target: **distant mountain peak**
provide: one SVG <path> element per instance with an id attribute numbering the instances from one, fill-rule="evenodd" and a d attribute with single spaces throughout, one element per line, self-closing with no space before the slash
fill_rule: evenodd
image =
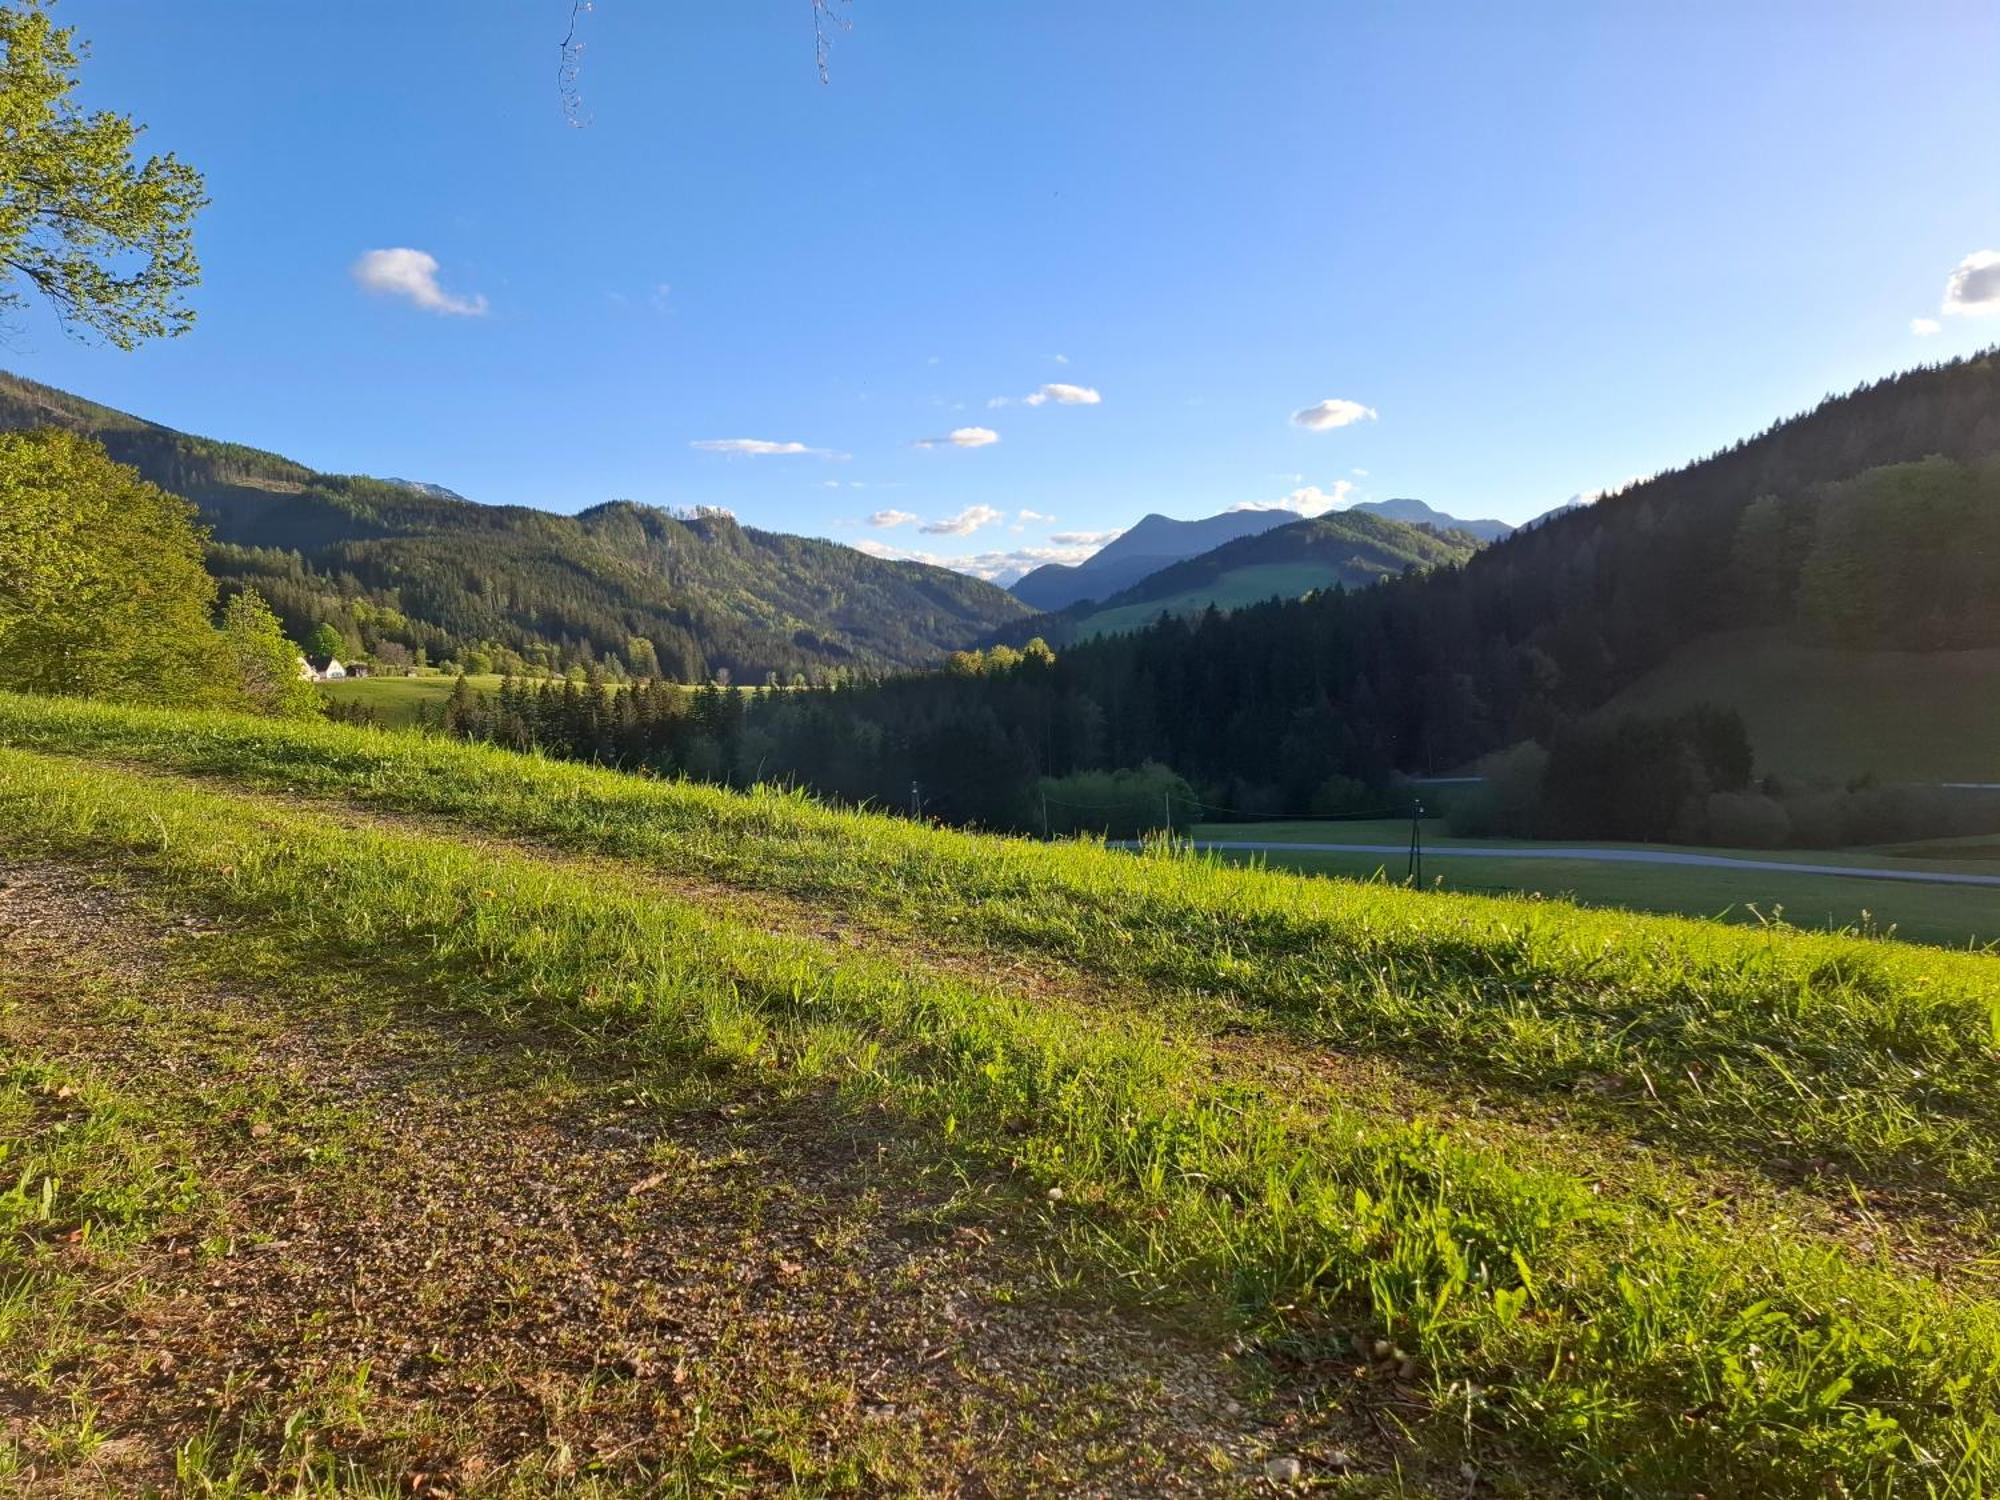
<path id="1" fill-rule="evenodd" d="M 400 487 L 432 498 L 470 503 L 467 497 L 442 485 L 392 476 L 385 476 L 382 482 Z"/>
<path id="2" fill-rule="evenodd" d="M 1358 502 L 1347 509 L 1409 524 L 1427 525 L 1439 530 L 1456 530 L 1468 533 L 1482 542 L 1497 542 L 1516 530 L 1510 523 L 1491 518 L 1467 519 L 1444 512 L 1419 499 L 1404 497 Z"/>
<path id="3" fill-rule="evenodd" d="M 1082 562 L 1074 565 L 1046 564 L 1027 573 L 1010 587 L 1013 595 L 1040 610 L 1057 610 L 1087 598 L 1106 599 L 1155 572 L 1239 538 L 1255 535 L 1299 518 L 1293 511 L 1232 511 L 1194 520 L 1179 520 L 1152 511 Z"/>

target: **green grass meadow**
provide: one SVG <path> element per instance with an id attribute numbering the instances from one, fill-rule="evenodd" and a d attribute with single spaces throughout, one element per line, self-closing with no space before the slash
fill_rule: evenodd
<path id="1" fill-rule="evenodd" d="M 417 723 L 420 713 L 439 711 L 455 689 L 457 677 L 444 675 L 418 676 L 375 676 L 334 681 L 319 685 L 330 702 L 356 706 L 371 710 L 386 727 L 403 727 Z M 497 693 L 503 679 L 498 674 L 468 675 L 467 684 L 473 691 L 484 694 Z"/>
<path id="2" fill-rule="evenodd" d="M 1079 637 L 1143 630 L 1163 613 L 1193 616 L 1213 606 L 1226 612 L 1276 598 L 1297 598 L 1340 581 L 1340 571 L 1326 564 L 1304 562 L 1260 564 L 1228 570 L 1200 589 L 1151 601 L 1102 610 L 1085 618 L 1077 627 Z"/>
<path id="3" fill-rule="evenodd" d="M 112 870 L 179 907 L 222 919 L 314 972 L 377 970 L 492 1016 L 557 1021 L 675 1066 L 814 1090 L 1050 1207 L 1078 1293 L 1198 1311 L 1333 1402 L 1384 1349 L 1403 1360 L 1397 1420 L 1417 1450 L 1506 1495 L 1976 1496 L 2000 1487 L 2000 1314 L 1991 1246 L 2000 1191 L 2000 959 L 1900 943 L 1247 870 L 1183 855 L 988 837 L 820 807 L 797 795 L 652 781 L 399 733 L 0 697 L 0 832 L 11 855 Z M 31 1216 L 51 1189 L 31 1170 L 8 1202 Z M 1381 1094 L 1345 1082 L 1363 1064 L 1391 1082 Z M 868 941 L 830 941 L 829 922 Z"/>
<path id="4" fill-rule="evenodd" d="M 1467 894 L 1531 894 L 1584 904 L 1761 926 L 1776 922 L 1818 931 L 1868 930 L 1944 947 L 1981 948 L 2000 943 L 2000 891 L 1990 887 L 1940 885 L 1758 870 L 1536 858 L 1453 859 L 1439 852 L 1462 846 L 1503 849 L 1515 841 L 1453 839 L 1439 820 L 1424 821 L 1425 885 Z M 1762 861 L 1990 875 L 1996 872 L 1988 837 L 1885 850 L 1745 850 L 1621 844 L 1582 847 L 1657 849 Z M 1409 821 L 1297 822 L 1198 825 L 1191 833 L 1196 842 L 1408 844 Z M 1267 852 L 1215 850 L 1214 857 L 1227 862 L 1356 880 L 1403 881 L 1409 865 L 1403 854 L 1271 849 Z"/>

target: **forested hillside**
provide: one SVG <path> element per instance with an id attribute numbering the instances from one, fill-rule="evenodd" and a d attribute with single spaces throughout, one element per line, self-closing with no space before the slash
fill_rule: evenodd
<path id="1" fill-rule="evenodd" d="M 704 753 L 730 777 L 789 775 L 841 795 L 902 801 L 915 780 L 938 815 L 1036 827 L 1037 778 L 1159 762 L 1186 777 L 1207 802 L 1255 811 L 1310 809 L 1345 782 L 1379 783 L 1395 772 L 1445 772 L 1521 739 L 1549 741 L 1687 643 L 1717 631 L 1760 625 L 1812 639 L 1963 648 L 2000 644 L 2000 364 L 1990 355 L 1897 376 L 1837 398 L 1712 457 L 1520 532 L 1458 565 L 1295 601 L 1180 619 L 1046 653 L 962 661 L 957 670 L 841 692 L 757 703 Z"/>
<path id="2" fill-rule="evenodd" d="M 1408 571 L 1462 562 L 1478 548 L 1473 537 L 1350 510 L 1295 521 L 1227 542 L 1201 554 L 1167 566 L 1110 597 L 1007 626 L 995 638 L 1018 645 L 1037 635 L 1056 645 L 1102 634 L 1139 629 L 1166 615 L 1193 615 L 1211 607 L 1225 610 L 1336 586 L 1356 588 Z"/>
<path id="3" fill-rule="evenodd" d="M 1936 648 L 2000 642 L 2000 359 L 1990 354 L 1885 380 L 1836 398 L 1718 454 L 1506 538 L 1464 564 L 1359 592 L 1334 592 L 1079 645 L 1046 674 L 1026 740 L 1117 765 L 1157 759 L 1210 784 L 1271 789 L 1295 802 L 1330 775 L 1445 770 L 1516 739 L 1546 735 L 1560 718 L 1593 710 L 1684 643 L 1717 630 L 1776 624 L 1821 638 Z M 1082 742 L 1040 725 L 1095 724 Z"/>
<path id="4" fill-rule="evenodd" d="M 1425 525 L 1439 531 L 1459 530 L 1484 543 L 1500 540 L 1519 528 L 1509 523 L 1491 518 L 1463 518 L 1440 510 L 1417 498 L 1392 498 L 1380 501 L 1360 501 L 1348 508 L 1350 513 L 1372 514 L 1411 524 Z"/>
<path id="5" fill-rule="evenodd" d="M 88 433 L 154 483 L 192 500 L 214 533 L 208 566 L 227 584 L 254 584 L 297 640 L 330 623 L 353 651 L 393 661 L 424 654 L 481 669 L 590 664 L 696 681 L 724 671 L 741 680 L 839 669 L 921 666 L 1029 611 L 985 582 L 923 564 L 877 560 L 837 544 L 743 528 L 724 512 L 671 513 L 626 502 L 609 503 L 570 517 L 525 508 L 484 506 L 398 481 L 320 474 L 278 455 L 183 434 L 15 377 L 0 375 L 0 430 L 54 425 Z"/>

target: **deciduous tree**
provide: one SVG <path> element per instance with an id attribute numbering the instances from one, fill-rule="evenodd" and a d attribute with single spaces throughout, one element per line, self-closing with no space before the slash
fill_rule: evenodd
<path id="1" fill-rule="evenodd" d="M 123 350 L 147 339 L 184 333 L 195 319 L 183 296 L 200 278 L 192 237 L 193 219 L 206 202 L 201 174 L 169 154 L 138 160 L 133 151 L 143 127 L 113 111 L 83 112 L 74 101 L 79 49 L 72 30 L 53 23 L 43 0 L 0 6 L 0 217 L 0 314 L 21 307 L 31 290 L 50 302 L 68 331 L 92 331 Z"/>
<path id="2" fill-rule="evenodd" d="M 221 630 L 224 655 L 232 670 L 242 705 L 254 712 L 285 718 L 309 718 L 321 712 L 319 692 L 298 672 L 299 649 L 285 635 L 280 621 L 254 589 L 237 592 L 225 609 Z"/>
<path id="3" fill-rule="evenodd" d="M 0 433 L 0 688 L 159 703 L 216 702 L 231 696 L 210 615 L 216 586 L 202 567 L 202 538 L 189 503 L 140 479 L 135 470 L 113 462 L 97 443 L 61 430 Z"/>

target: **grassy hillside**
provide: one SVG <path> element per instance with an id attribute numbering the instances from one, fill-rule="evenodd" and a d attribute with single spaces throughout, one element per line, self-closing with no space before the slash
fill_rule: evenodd
<path id="1" fill-rule="evenodd" d="M 511 652 L 547 668 L 633 655 L 633 640 L 644 638 L 667 676 L 697 682 L 720 670 L 758 682 L 768 673 L 927 665 L 1030 611 L 999 588 L 942 568 L 878 560 L 837 544 L 741 527 L 723 511 L 678 514 L 618 501 L 568 517 L 526 508 L 481 506 L 446 494 L 363 477 L 319 474 L 280 456 L 184 434 L 0 373 L 0 428 L 60 425 L 89 433 L 154 483 L 191 499 L 213 530 L 212 572 L 259 588 L 300 640 L 318 623 L 333 624 L 355 646 L 372 653 L 388 643 L 441 660 Z"/>
<path id="2" fill-rule="evenodd" d="M 1764 630 L 1720 634 L 1695 642 L 1611 700 L 1606 711 L 1674 712 L 1702 701 L 1733 708 L 1743 716 L 1761 769 L 1789 776 L 1844 781 L 1870 772 L 1884 780 L 2000 782 L 2000 648 L 1951 651 L 1861 651 L 1799 642 L 1785 631 Z"/>
<path id="3" fill-rule="evenodd" d="M 1210 607 L 1229 610 L 1274 599 L 1294 598 L 1335 584 L 1354 589 L 1406 571 L 1465 561 L 1477 548 L 1470 537 L 1442 533 L 1367 513 L 1343 512 L 1290 523 L 1233 541 L 1152 574 L 1056 634 L 1074 640 L 1144 628 L 1163 615 L 1195 615 Z"/>
<path id="4" fill-rule="evenodd" d="M 1184 616 L 1197 614 L 1210 607 L 1229 610 L 1275 598 L 1297 598 L 1315 590 L 1350 581 L 1333 565 L 1311 561 L 1258 564 L 1226 570 L 1205 583 L 1174 593 L 1096 611 L 1079 619 L 1068 633 L 1073 639 L 1087 639 L 1097 635 L 1142 629 L 1163 615 Z"/>
<path id="5" fill-rule="evenodd" d="M 16 1190 L 6 1198 L 0 1360 L 32 1417 L 3 1450 L 17 1475 L 68 1479 L 109 1439 L 124 1470 L 387 1486 L 417 1468 L 466 1493 L 554 1493 L 574 1476 L 610 1490 L 1136 1491 L 1242 1492 L 1295 1460 L 1301 1480 L 1373 1494 L 1534 1494 L 1983 1494 L 2000 1480 L 2000 1332 L 1987 1217 L 2000 1183 L 2000 961 L 1894 944 L 1409 891 L 971 835 L 373 731 L 0 699 L 0 832 L 38 937 L 1 944 Z M 466 1321 L 410 1267 L 507 1288 Z M 218 1030 L 230 990 L 259 1001 Z"/>

